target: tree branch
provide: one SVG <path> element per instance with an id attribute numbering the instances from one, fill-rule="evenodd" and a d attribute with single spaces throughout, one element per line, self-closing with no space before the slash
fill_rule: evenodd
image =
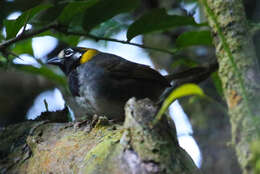
<path id="1" fill-rule="evenodd" d="M 32 37 L 36 35 L 44 32 L 50 29 L 52 29 L 58 26 L 57 25 L 56 23 L 52 23 L 52 24 L 47 25 L 40 29 L 36 30 L 29 30 L 25 32 L 23 33 L 25 34 L 21 34 L 16 37 L 3 42 L 0 45 L 0 51 L 2 51 L 8 47 L 9 46 L 15 43 L 20 41 L 25 40 Z"/>
<path id="2" fill-rule="evenodd" d="M 8 40 L 0 44 L 0 51 L 2 51 L 6 49 L 9 46 L 15 43 L 32 37 L 36 35 L 44 32 L 50 29 L 53 29 L 61 33 L 67 34 L 70 35 L 84 36 L 98 41 L 100 40 L 116 42 L 123 44 L 126 44 L 135 46 L 146 49 L 150 49 L 156 51 L 163 52 L 169 54 L 175 54 L 176 52 L 176 50 L 169 50 L 161 48 L 152 47 L 146 46 L 142 44 L 132 43 L 128 41 L 125 41 L 111 38 L 103 37 L 96 36 L 88 33 L 73 32 L 62 29 L 65 27 L 63 26 L 61 26 L 56 23 L 52 23 L 40 29 L 36 30 L 30 30 L 26 31 L 14 38 Z"/>
<path id="3" fill-rule="evenodd" d="M 118 42 L 118 43 L 131 45 L 146 49 L 149 49 L 170 54 L 175 54 L 176 52 L 176 50 L 169 50 L 161 48 L 152 47 L 146 46 L 142 44 L 133 43 L 128 41 L 120 40 L 112 38 L 102 37 L 97 36 L 87 33 L 75 32 L 67 31 L 63 30 L 58 27 L 56 28 L 54 28 L 58 31 L 65 34 L 72 35 L 83 36 L 88 37 L 97 41 L 101 40 L 114 42 Z"/>

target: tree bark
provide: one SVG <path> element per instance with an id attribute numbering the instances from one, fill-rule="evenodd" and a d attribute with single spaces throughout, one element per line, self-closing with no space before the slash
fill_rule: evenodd
<path id="1" fill-rule="evenodd" d="M 87 123 L 83 127 L 80 122 L 76 124 L 70 123 L 55 123 L 31 121 L 10 126 L 0 133 L 0 173 L 72 173 L 103 174 L 114 174 L 118 173 L 131 174 L 169 174 L 178 173 L 182 174 L 199 173 L 193 162 L 186 152 L 179 147 L 175 135 L 165 119 L 159 123 L 155 127 L 151 127 L 157 108 L 150 100 L 146 99 L 137 101 L 134 98 L 129 100 L 126 106 L 126 118 L 123 125 L 110 123 L 104 116 Z"/>
<path id="2" fill-rule="evenodd" d="M 256 57 L 249 26 L 246 18 L 244 8 L 241 0 L 199 0 L 203 6 L 213 33 L 217 56 L 219 64 L 219 75 L 221 79 L 226 101 L 228 105 L 230 120 L 232 128 L 232 143 L 235 147 L 238 160 L 244 173 L 253 173 L 253 167 L 251 161 L 253 155 L 250 148 L 252 142 L 259 138 L 259 116 L 259 96 L 260 78 L 259 76 L 258 65 L 256 61 Z"/>

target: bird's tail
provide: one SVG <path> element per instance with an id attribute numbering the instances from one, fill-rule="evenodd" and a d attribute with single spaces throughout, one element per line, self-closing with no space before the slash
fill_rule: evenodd
<path id="1" fill-rule="evenodd" d="M 167 75 L 165 77 L 172 85 L 171 87 L 167 88 L 164 92 L 160 97 L 158 102 L 159 104 L 163 102 L 168 95 L 175 89 L 181 85 L 187 83 L 199 83 L 205 80 L 214 72 L 218 69 L 218 63 L 216 62 L 213 63 L 208 65 L 209 66 L 204 66 L 192 68 L 184 71 Z"/>
<path id="2" fill-rule="evenodd" d="M 202 81 L 207 79 L 211 74 L 211 73 L 215 72 L 218 68 L 218 63 L 216 62 L 213 63 L 206 66 L 195 67 L 187 70 L 171 74 L 165 76 L 165 77 L 169 82 L 176 81 L 183 81 L 183 83 L 198 83 Z"/>

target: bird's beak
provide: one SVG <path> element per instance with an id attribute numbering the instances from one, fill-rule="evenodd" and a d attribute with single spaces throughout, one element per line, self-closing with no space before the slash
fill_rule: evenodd
<path id="1" fill-rule="evenodd" d="M 62 60 L 58 57 L 55 57 L 47 60 L 47 64 L 60 65 L 62 64 Z"/>

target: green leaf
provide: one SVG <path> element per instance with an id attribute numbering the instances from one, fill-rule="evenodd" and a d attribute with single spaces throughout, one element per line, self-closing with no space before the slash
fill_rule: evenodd
<path id="1" fill-rule="evenodd" d="M 155 9 L 147 13 L 142 16 L 131 25 L 130 26 L 127 32 L 127 37 L 128 41 L 129 41 L 136 36 L 140 34 L 143 34 L 157 31 L 161 31 L 176 27 L 189 25 L 196 26 L 200 26 L 203 24 L 197 24 L 192 17 L 188 16 L 168 15 L 165 9 L 159 8 L 160 9 Z"/>
<path id="2" fill-rule="evenodd" d="M 71 46 L 76 46 L 80 40 L 80 36 L 74 35 L 68 35 L 61 33 L 57 32 L 53 32 L 48 30 L 49 31 L 46 31 L 37 35 L 35 35 L 35 37 L 50 36 L 54 37 L 60 41 L 64 42 Z"/>
<path id="3" fill-rule="evenodd" d="M 117 20 L 113 20 L 115 19 L 113 18 L 109 20 L 108 20 L 105 22 L 104 22 L 98 26 L 91 30 L 90 34 L 92 34 L 97 36 L 106 37 L 111 37 L 112 35 L 117 33 L 123 29 L 126 29 L 127 27 L 127 25 L 122 23 Z"/>
<path id="4" fill-rule="evenodd" d="M 209 30 L 205 30 L 201 31 L 195 31 L 185 32 L 178 37 L 176 41 L 176 46 L 179 48 L 183 48 L 191 46 L 200 45 L 212 45 L 212 38 L 211 34 Z"/>
<path id="5" fill-rule="evenodd" d="M 58 40 L 66 43 L 71 46 L 76 46 L 80 40 L 80 36 L 72 35 L 68 35 L 61 33 L 50 33 L 49 35 L 54 37 L 58 39 Z"/>
<path id="6" fill-rule="evenodd" d="M 37 14 L 43 10 L 47 9 L 48 8 L 52 6 L 49 4 L 42 4 L 28 10 L 27 10 L 20 15 L 16 20 L 4 20 L 4 24 L 6 28 L 6 31 L 7 35 L 6 39 L 9 39 L 16 36 L 19 31 L 26 23 L 30 22 L 31 19 Z"/>
<path id="7" fill-rule="evenodd" d="M 98 2 L 98 0 L 87 0 L 89 1 L 73 2 L 72 2 L 65 6 L 65 7 L 61 13 L 58 18 L 58 20 L 61 24 L 68 25 L 76 15 L 83 13 L 86 9 L 92 6 Z"/>
<path id="8" fill-rule="evenodd" d="M 3 35 L 1 33 L 0 36 L 0 42 L 5 39 Z"/>
<path id="9" fill-rule="evenodd" d="M 26 54 L 26 53 L 32 56 L 33 56 L 32 40 L 33 39 L 26 39 L 28 40 L 24 40 L 17 43 L 16 42 L 13 49 L 12 47 L 12 52 L 13 52 L 18 55 L 21 54 Z"/>
<path id="10" fill-rule="evenodd" d="M 84 18 L 83 28 L 87 31 L 89 31 L 96 26 L 101 23 L 113 17 L 118 14 L 128 12 L 131 10 L 135 9 L 139 4 L 139 0 L 99 0 L 99 2 L 89 8 L 85 11 Z"/>
<path id="11" fill-rule="evenodd" d="M 172 69 L 175 69 L 180 66 L 193 67 L 194 67 L 199 64 L 195 61 L 191 59 L 184 57 L 186 58 L 182 57 L 180 58 L 179 58 L 175 61 L 174 62 L 171 66 Z"/>
<path id="12" fill-rule="evenodd" d="M 7 63 L 7 59 L 0 54 L 0 67 L 1 67 L 5 64 Z"/>
<path id="13" fill-rule="evenodd" d="M 53 6 L 43 11 L 33 18 L 33 20 L 34 24 L 38 24 L 37 23 L 41 25 L 44 24 L 49 24 L 49 23 L 57 20 L 57 19 L 60 15 L 63 10 L 68 3 L 65 2 L 65 1 L 61 1 L 57 3 Z"/>
<path id="14" fill-rule="evenodd" d="M 11 38 L 15 36 L 16 36 L 17 32 L 19 31 L 21 27 L 18 29 L 16 27 L 16 20 L 4 20 L 3 23 L 6 29 L 6 40 Z"/>
<path id="15" fill-rule="evenodd" d="M 45 77 L 50 80 L 54 81 L 54 82 L 59 84 L 60 85 L 65 86 L 67 85 L 66 78 L 64 76 L 58 75 L 51 70 L 45 66 L 43 65 L 39 68 L 34 67 L 30 65 L 14 65 L 16 68 L 22 71 L 28 72 L 33 74 L 37 74 Z"/>
<path id="16" fill-rule="evenodd" d="M 162 116 L 168 108 L 170 105 L 172 103 L 177 99 L 185 96 L 194 95 L 204 96 L 204 94 L 202 90 L 198 85 L 189 83 L 191 84 L 185 84 L 177 88 L 171 92 L 171 93 L 166 99 L 163 103 L 161 107 L 154 120 L 153 121 L 153 125 L 154 125 L 159 121 L 160 121 Z"/>

